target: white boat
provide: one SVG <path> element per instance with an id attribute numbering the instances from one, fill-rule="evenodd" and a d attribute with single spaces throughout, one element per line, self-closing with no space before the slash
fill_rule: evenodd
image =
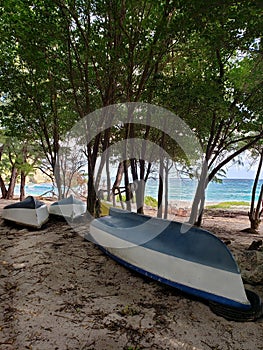
<path id="1" fill-rule="evenodd" d="M 56 202 L 52 203 L 49 208 L 49 214 L 58 216 L 63 217 L 70 220 L 74 220 L 82 215 L 86 212 L 86 203 L 81 200 L 75 199 L 72 195 L 67 198 L 65 198 Z"/>
<path id="2" fill-rule="evenodd" d="M 95 243 L 107 254 L 121 264 L 144 275 L 193 295 L 203 298 L 213 303 L 225 306 L 231 310 L 230 314 L 232 318 L 240 311 L 243 317 L 245 312 L 247 319 L 254 317 L 254 310 L 251 312 L 251 304 L 243 284 L 240 272 L 236 262 L 226 245 L 218 238 L 208 231 L 177 222 L 160 219 L 121 210 L 114 208 L 110 208 L 110 215 L 93 220 L 90 225 L 90 229 L 85 238 Z M 257 301 L 257 317 L 262 311 L 261 301 Z"/>
<path id="3" fill-rule="evenodd" d="M 36 228 L 41 228 L 43 224 L 47 222 L 49 217 L 49 214 L 47 206 L 45 203 L 37 200 L 32 196 L 28 196 L 25 200 L 12 204 L 8 205 L 3 208 L 2 214 L 2 218 L 11 222 L 18 224 Z"/>

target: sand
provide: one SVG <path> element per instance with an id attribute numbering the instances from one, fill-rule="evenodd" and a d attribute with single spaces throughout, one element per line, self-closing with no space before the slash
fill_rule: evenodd
<path id="1" fill-rule="evenodd" d="M 84 240 L 82 236 L 88 226 L 77 232 L 65 222 L 51 220 L 39 231 L 16 227 L 0 222 L 1 251 L 0 260 L 0 350 L 18 349 L 49 350 L 128 349 L 132 350 L 151 349 L 187 349 L 191 350 L 224 349 L 250 350 L 263 349 L 263 319 L 253 322 L 234 322 L 215 315 L 210 309 L 207 303 L 185 295 L 178 291 L 156 283 L 126 269 L 110 259 L 91 243 Z M 247 248 L 253 240 L 263 238 L 262 229 L 259 236 L 246 234 L 240 231 L 249 226 L 248 219 L 245 213 L 211 212 L 204 218 L 204 227 L 208 228 L 224 240 L 230 240 L 229 249 L 240 250 Z M 245 285 L 256 292 L 263 298 L 263 285 Z M 0 206 L 8 204 L 1 201 Z"/>

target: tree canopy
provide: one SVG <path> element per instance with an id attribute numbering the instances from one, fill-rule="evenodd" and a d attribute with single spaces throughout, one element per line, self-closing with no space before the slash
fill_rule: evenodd
<path id="1" fill-rule="evenodd" d="M 188 0 L 184 1 L 116 0 L 73 1 L 69 0 L 2 0 L 0 7 L 0 64 L 1 110 L 0 121 L 3 132 L 21 141 L 27 139 L 43 150 L 39 156 L 48 167 L 51 173 L 60 185 L 59 152 L 62 137 L 78 120 L 99 108 L 121 102 L 147 102 L 167 108 L 185 121 L 197 136 L 203 149 L 208 170 L 203 193 L 207 183 L 215 178 L 230 161 L 257 142 L 263 136 L 262 123 L 262 34 L 261 5 L 259 1 L 244 0 L 240 1 L 220 1 Z M 89 198 L 88 207 L 92 214 L 95 209 L 95 167 L 100 154 L 106 150 L 114 139 L 115 128 L 97 135 L 87 146 Z M 179 162 L 183 159 L 179 149 L 166 141 L 174 160 Z M 144 175 L 148 165 L 142 163 L 142 153 L 136 161 L 131 162 L 134 178 L 137 166 L 144 168 Z M 136 130 L 128 122 L 124 138 L 131 138 Z M 144 128 L 142 132 L 142 138 L 152 137 L 154 132 Z M 197 220 L 197 211 L 192 218 Z M 161 141 L 161 133 L 156 139 Z"/>

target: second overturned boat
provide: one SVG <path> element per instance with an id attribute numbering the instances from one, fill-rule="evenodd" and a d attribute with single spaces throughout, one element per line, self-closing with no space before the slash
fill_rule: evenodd
<path id="1" fill-rule="evenodd" d="M 182 223 L 160 219 L 116 209 L 110 207 L 110 215 L 91 221 L 90 232 L 86 234 L 85 238 L 97 244 L 104 252 L 123 265 L 147 276 L 186 292 L 219 304 L 238 312 L 240 309 L 243 313 L 251 309 L 251 304 L 244 287 L 239 269 L 235 260 L 226 245 L 218 238 L 208 231 Z"/>
<path id="2" fill-rule="evenodd" d="M 8 205 L 3 208 L 2 217 L 4 219 L 14 223 L 31 227 L 37 228 L 41 228 L 43 224 L 48 221 L 49 215 L 47 207 L 45 203 L 37 200 L 32 196 L 28 196 L 25 200 Z"/>
<path id="3" fill-rule="evenodd" d="M 52 203 L 49 208 L 49 213 L 52 215 L 60 216 L 65 218 L 66 219 L 74 220 L 82 215 L 86 212 L 86 203 L 85 203 L 81 200 L 76 199 L 76 198 L 71 195 L 67 198 L 65 198 L 56 202 Z"/>

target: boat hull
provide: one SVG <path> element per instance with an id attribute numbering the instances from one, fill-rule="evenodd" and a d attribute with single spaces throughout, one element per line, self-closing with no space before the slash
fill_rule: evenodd
<path id="1" fill-rule="evenodd" d="M 27 201 L 24 208 L 23 206 L 23 201 L 18 203 L 4 207 L 2 214 L 3 219 L 17 224 L 35 228 L 41 228 L 43 224 L 47 222 L 49 218 L 48 208 L 44 203 L 36 201 L 38 205 L 31 205 L 31 207 L 26 207 Z M 32 203 L 36 200 L 32 199 Z"/>
<path id="2" fill-rule="evenodd" d="M 96 243 L 104 252 L 123 265 L 144 275 L 193 295 L 241 309 L 250 309 L 250 303 L 247 298 L 246 294 L 238 267 L 232 255 L 226 246 L 216 237 L 207 231 L 195 228 L 189 228 L 188 232 L 183 233 L 177 232 L 183 225 L 158 219 L 150 219 L 145 216 L 132 213 L 122 213 L 115 210 L 111 210 L 111 216 L 94 220 L 90 226 L 90 231 L 86 238 Z M 157 226 L 165 224 L 162 232 Z M 147 234 L 143 238 L 143 234 L 148 230 Z M 142 232 L 139 231 L 142 225 Z"/>
<path id="3" fill-rule="evenodd" d="M 76 199 L 72 196 L 69 197 L 64 199 L 60 201 L 54 203 L 50 205 L 49 209 L 49 213 L 52 215 L 63 217 L 70 220 L 75 220 L 86 212 L 86 203 Z"/>

